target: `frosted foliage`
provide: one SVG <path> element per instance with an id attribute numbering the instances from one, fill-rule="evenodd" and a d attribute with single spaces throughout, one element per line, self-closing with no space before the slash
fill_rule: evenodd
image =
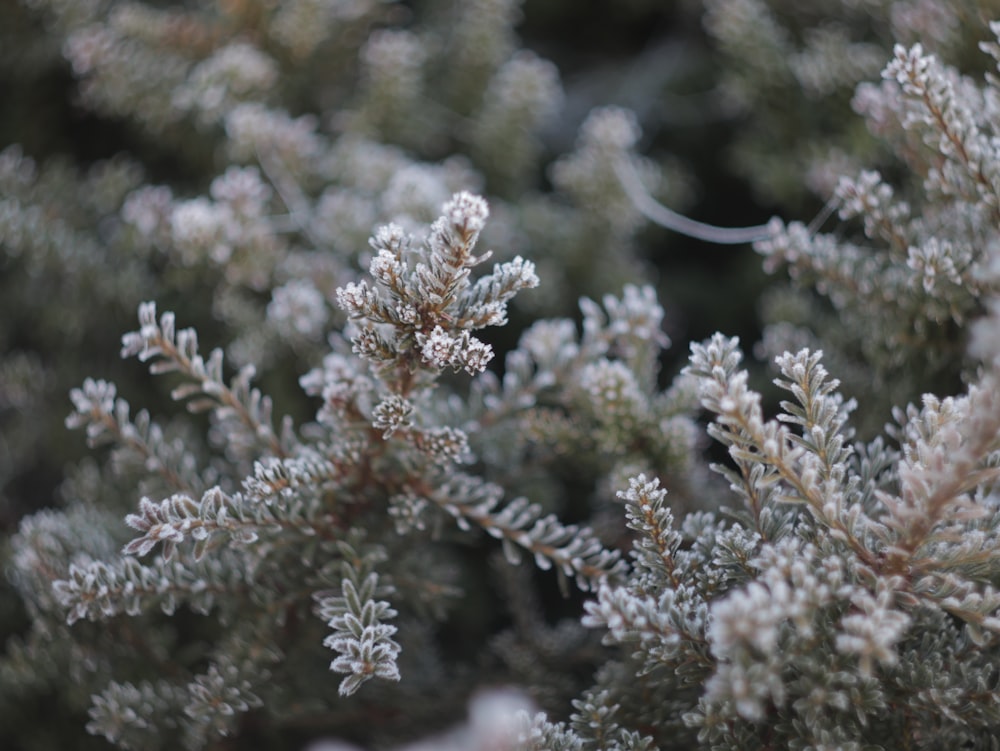
<path id="1" fill-rule="evenodd" d="M 278 7 L 269 30 L 270 36 L 291 52 L 297 58 L 305 58 L 314 52 L 325 41 L 335 37 L 337 31 L 345 25 L 362 19 L 373 11 L 376 4 L 373 0 L 289 0 Z"/>
<path id="2" fill-rule="evenodd" d="M 519 690 L 512 688 L 491 688 L 479 692 L 468 700 L 467 719 L 443 732 L 421 740 L 392 747 L 396 751 L 514 751 L 517 747 L 517 731 L 520 726 L 521 715 L 534 711 L 534 706 L 529 697 Z M 334 740 L 323 740 L 310 745 L 305 751 L 362 751 L 358 747 Z"/>
<path id="3" fill-rule="evenodd" d="M 359 56 L 362 72 L 363 104 L 358 114 L 358 122 L 388 137 L 406 138 L 403 134 L 410 109 L 418 100 L 423 89 L 423 67 L 428 55 L 423 40 L 409 31 L 390 29 L 381 29 L 373 32 L 361 50 Z"/>
<path id="4" fill-rule="evenodd" d="M 255 47 L 241 42 L 225 46 L 193 69 L 187 81 L 174 92 L 174 105 L 181 110 L 195 110 L 200 118 L 207 122 L 216 121 L 238 101 L 259 96 L 275 85 L 278 78 L 278 69 L 275 62 Z"/>
<path id="5" fill-rule="evenodd" d="M 985 85 L 955 69 L 921 42 L 893 46 L 892 57 L 881 73 L 883 82 L 859 85 L 853 106 L 865 116 L 870 131 L 884 140 L 913 175 L 893 185 L 880 171 L 865 169 L 839 179 L 831 205 L 850 226 L 859 226 L 858 237 L 818 234 L 800 223 L 775 223 L 772 237 L 757 244 L 770 270 L 784 266 L 799 284 L 812 285 L 833 302 L 843 323 L 838 334 L 829 337 L 828 351 L 841 362 L 857 361 L 859 351 L 864 361 L 851 385 L 856 389 L 869 377 L 885 385 L 885 393 L 866 407 L 887 413 L 898 402 L 919 398 L 916 373 L 938 378 L 953 369 L 963 342 L 955 342 L 955 329 L 980 316 L 995 293 L 1000 151 L 996 147 L 995 115 L 999 111 L 994 78 L 988 75 Z M 868 316 L 886 321 L 875 335 L 853 336 Z M 981 50 L 989 52 L 993 43 L 984 43 Z"/>
<path id="6" fill-rule="evenodd" d="M 553 64 L 530 53 L 521 53 L 514 57 L 499 70 L 495 81 L 487 91 L 490 100 L 494 99 L 508 103 L 508 107 L 532 113 L 532 120 L 540 122 L 554 114 L 560 105 L 559 94 L 558 72 Z M 526 125 L 532 126 L 530 119 Z"/>
<path id="7" fill-rule="evenodd" d="M 202 197 L 177 204 L 171 213 L 170 223 L 172 239 L 187 264 L 192 265 L 206 258 L 217 264 L 225 263 L 229 259 L 238 228 L 234 217 L 227 206 L 212 203 Z"/>
<path id="8" fill-rule="evenodd" d="M 973 329 L 970 344 L 970 352 L 981 361 L 989 364 L 993 367 L 1000 365 L 1000 304 L 996 301 L 990 301 L 989 306 L 990 314 L 977 321 Z"/>
<path id="9" fill-rule="evenodd" d="M 0 514 L 5 641 L 0 657 L 0 725 L 15 748 L 87 747 L 86 739 L 126 749 L 308 748 L 314 751 L 610 751 L 993 748 L 1000 717 L 997 669 L 1000 640 L 1000 37 L 1000 3 L 923 0 L 722 0 L 669 4 L 630 0 L 603 14 L 583 3 L 226 0 L 220 3 L 25 0 L 0 12 L 13 130 L 39 122 L 32 144 L 0 150 L 0 344 Z M 26 155 L 50 140 L 41 108 L 25 119 L 20 101 L 69 76 L 83 124 L 136 152 L 85 165 L 89 136 L 63 160 Z M 674 201 L 702 214 L 776 212 L 783 216 L 753 227 L 714 227 L 674 213 Z M 722 331 L 668 353 L 693 330 L 740 327 L 745 341 Z M 630 59 L 619 30 L 647 48 Z M 123 336 L 117 314 L 138 312 Z M 121 367 L 106 363 L 119 335 Z M 736 206 L 744 189 L 759 205 Z"/>
<path id="10" fill-rule="evenodd" d="M 146 237 L 151 237 L 164 227 L 169 225 L 172 208 L 172 194 L 168 187 L 161 186 L 145 186 L 131 193 L 122 207 L 122 217 L 124 221 L 135 227 L 140 234 Z"/>
<path id="11" fill-rule="evenodd" d="M 165 32 L 169 17 L 137 5 L 118 7 L 104 23 L 97 22 L 75 28 L 65 39 L 63 53 L 70 62 L 75 75 L 81 78 L 81 94 L 93 109 L 115 116 L 132 116 L 156 133 L 179 117 L 169 96 L 162 96 L 163 91 L 171 92 L 184 81 L 190 70 L 191 63 L 175 50 L 157 50 L 145 40 L 131 44 L 135 25 L 146 25 L 152 36 Z"/>
<path id="12" fill-rule="evenodd" d="M 370 243 L 378 251 L 368 270 L 376 284 L 351 283 L 337 290 L 338 305 L 352 318 L 367 322 L 353 341 L 353 350 L 388 374 L 392 362 L 410 362 L 415 354 L 422 366 L 432 371 L 464 370 L 472 376 L 483 371 L 494 355 L 491 347 L 470 334 L 470 330 L 504 323 L 506 302 L 516 291 L 538 285 L 533 265 L 518 257 L 508 263 L 495 265 L 493 274 L 470 284 L 470 269 L 490 256 L 475 257 L 471 252 L 490 212 L 484 199 L 464 192 L 455 195 L 442 209 L 443 215 L 431 225 L 423 250 L 398 225 L 383 226 Z M 406 391 L 410 376 L 397 373 L 397 387 Z"/>
<path id="13" fill-rule="evenodd" d="M 267 315 L 278 331 L 290 337 L 299 336 L 311 339 L 320 339 L 327 321 L 329 312 L 322 294 L 308 281 L 296 280 L 275 289 L 272 294 L 272 299 L 267 308 Z"/>
<path id="14" fill-rule="evenodd" d="M 457 21 L 458 27 L 455 37 L 456 53 L 456 64 L 465 66 L 491 69 L 499 65 L 508 54 L 513 42 L 510 26 L 520 17 L 520 10 L 523 0 L 471 0 L 463 4 L 462 11 Z"/>
<path id="15" fill-rule="evenodd" d="M 845 617 L 842 622 L 844 633 L 837 636 L 836 647 L 840 652 L 859 655 L 859 668 L 863 676 L 870 676 L 876 663 L 888 666 L 894 665 L 899 659 L 894 648 L 912 622 L 909 616 L 892 608 L 892 592 L 883 588 L 878 594 L 877 599 L 867 593 L 859 594 L 851 603 L 861 611 Z"/>
<path id="16" fill-rule="evenodd" d="M 244 217 L 252 217 L 264 211 L 267 203 L 274 191 L 262 180 L 259 170 L 255 168 L 245 168 L 229 167 L 225 172 L 214 180 L 210 187 L 210 194 L 215 201 L 229 205 L 237 215 Z"/>
<path id="17" fill-rule="evenodd" d="M 775 549 L 764 549 L 758 566 L 764 567 L 761 578 L 712 605 L 707 636 L 720 667 L 707 686 L 707 701 L 712 702 L 733 701 L 740 716 L 756 721 L 762 720 L 765 708 L 770 701 L 782 706 L 787 692 L 781 682 L 780 671 L 783 630 L 790 624 L 800 638 L 809 639 L 815 635 L 824 608 L 847 595 L 842 564 L 835 559 L 827 559 L 819 571 L 814 571 L 818 551 L 809 547 L 795 549 L 798 543 L 790 542 Z M 854 616 L 844 630 L 858 630 L 879 625 Z M 900 634 L 898 629 L 882 633 L 883 644 L 890 646 Z M 849 636 L 838 637 L 838 646 L 849 652 Z"/>
<path id="18" fill-rule="evenodd" d="M 247 159 L 259 153 L 273 154 L 279 157 L 289 166 L 296 169 L 306 169 L 321 151 L 321 145 L 315 133 L 315 119 L 307 115 L 293 119 L 286 112 L 270 110 L 257 102 L 237 105 L 226 115 L 225 126 L 233 155 L 240 159 Z"/>
<path id="19" fill-rule="evenodd" d="M 593 110 L 581 126 L 574 152 L 556 161 L 551 168 L 551 178 L 556 185 L 571 195 L 590 211 L 596 212 L 621 231 L 631 231 L 639 222 L 637 211 L 626 195 L 615 173 L 615 162 L 636 143 L 640 135 L 640 129 L 634 114 L 620 108 L 609 107 Z"/>
<path id="20" fill-rule="evenodd" d="M 412 165 L 395 171 L 387 185 L 381 198 L 387 215 L 393 217 L 394 221 L 407 221 L 415 231 L 418 226 L 434 219 L 443 203 L 447 201 L 451 192 L 440 170 L 423 165 Z"/>
<path id="21" fill-rule="evenodd" d="M 853 42 L 846 34 L 844 29 L 832 25 L 815 29 L 808 40 L 808 45 L 805 50 L 797 54 L 793 61 L 793 73 L 805 91 L 813 98 L 828 96 L 846 86 L 851 86 L 878 71 L 883 63 L 884 53 L 877 45 Z"/>
<path id="22" fill-rule="evenodd" d="M 386 31 L 376 35 L 371 38 L 362 53 L 362 61 L 373 70 L 372 76 L 379 75 L 373 71 L 392 70 L 419 69 L 423 55 L 419 42 L 410 34 L 403 32 L 390 32 Z"/>
<path id="23" fill-rule="evenodd" d="M 636 410 L 642 401 L 633 375 L 623 363 L 605 361 L 593 365 L 587 366 L 581 375 L 581 386 L 599 410 L 608 411 L 613 418 L 626 418 Z"/>
<path id="24" fill-rule="evenodd" d="M 397 225 L 381 226 L 370 240 L 369 277 L 337 289 L 337 301 L 351 320 L 352 352 L 343 341 L 301 385 L 321 400 L 314 423 L 300 433 L 288 419 L 275 422 L 271 399 L 252 384 L 255 368 L 246 365 L 228 379 L 221 349 L 203 355 L 195 329 L 178 327 L 174 313 L 158 313 L 153 302 L 139 305 L 139 328 L 122 336 L 122 355 L 148 362 L 152 373 L 174 373 L 173 397 L 193 412 L 209 412 L 214 433 L 225 435 L 216 469 L 200 468 L 193 455 L 179 450 L 144 410 L 134 416 L 111 382 L 88 380 L 71 394 L 75 410 L 66 425 L 85 429 L 91 444 L 115 444 L 120 455 L 159 475 L 165 494 L 143 496 L 124 520 L 134 535 L 120 547 L 101 545 L 48 572 L 53 598 L 36 601 L 67 625 L 157 613 L 172 616 L 181 608 L 227 619 L 224 591 L 247 592 L 257 577 L 271 577 L 276 565 L 296 567 L 301 581 L 286 595 L 270 590 L 253 607 L 282 610 L 311 594 L 314 612 L 330 631 L 320 644 L 333 652 L 329 670 L 342 675 L 338 694 L 351 697 L 370 681 L 401 682 L 406 659 L 394 620 L 434 593 L 452 592 L 450 583 L 424 585 L 403 570 L 380 571 L 390 557 L 384 543 L 364 543 L 362 526 L 342 525 L 341 514 L 366 513 L 374 497 L 357 480 L 357 468 L 377 465 L 379 515 L 394 536 L 430 542 L 424 533 L 453 517 L 460 532 L 476 527 L 499 541 L 510 560 L 526 552 L 542 570 L 556 569 L 564 585 L 573 580 L 584 590 L 624 572 L 621 555 L 605 546 L 589 527 L 567 524 L 521 495 L 505 501 L 504 488 L 459 468 L 475 464 L 466 427 L 442 422 L 455 408 L 435 400 L 442 370 L 482 375 L 493 350 L 470 332 L 506 323 L 506 306 L 516 293 L 539 284 L 532 264 L 519 257 L 493 266 L 491 274 L 472 276 L 490 254 L 475 255 L 475 245 L 490 216 L 485 199 L 463 191 L 444 203 L 438 218 L 414 237 Z M 203 670 L 178 684 L 164 684 L 159 718 L 132 724 L 127 718 L 143 716 L 127 703 L 146 702 L 144 691 L 116 683 L 94 698 L 91 729 L 125 746 L 138 745 L 133 738 L 163 730 L 181 710 L 185 743 L 196 748 L 233 731 L 235 717 L 265 705 L 276 653 L 254 647 L 262 637 L 235 633 Z M 175 204 L 172 229 L 191 249 L 212 247 L 211 218 L 224 216 L 236 226 L 274 196 L 255 170 L 231 168 L 211 184 L 211 196 Z M 317 339 L 328 320 L 325 298 L 309 280 L 299 279 L 274 287 L 266 315 L 271 326 L 290 340 Z M 625 318 L 662 315 L 608 298 L 610 318 L 592 307 L 587 331 L 594 348 L 629 339 Z M 501 399 L 468 417 L 490 423 L 511 419 Z M 608 364 L 609 381 L 637 382 L 626 364 Z M 484 713 L 475 715 L 475 733 L 491 737 L 499 731 Z M 280 538 L 294 529 L 295 555 L 286 560 Z M 272 618 L 246 620 L 248 629 L 272 629 Z M 529 410 L 533 404 L 522 399 L 515 411 Z M 226 707 L 221 716 L 209 711 L 215 705 Z M 646 398 L 637 384 L 635 400 Z"/>
<path id="25" fill-rule="evenodd" d="M 509 181 L 526 179 L 525 173 L 534 164 L 540 147 L 536 135 L 560 110 L 563 95 L 556 66 L 526 51 L 514 56 L 499 69 L 488 84 L 481 110 L 476 114 L 475 149 L 484 162 L 488 172 Z"/>
<path id="26" fill-rule="evenodd" d="M 350 191 L 335 189 L 326 189 L 318 200 L 315 213 L 310 222 L 311 233 L 321 242 L 334 248 L 352 249 L 363 245 L 375 220 L 375 209 L 369 200 Z"/>

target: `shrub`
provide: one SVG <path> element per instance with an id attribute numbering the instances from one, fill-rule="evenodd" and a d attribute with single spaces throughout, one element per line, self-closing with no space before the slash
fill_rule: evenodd
<path id="1" fill-rule="evenodd" d="M 828 182 L 827 211 L 810 225 L 788 220 L 727 232 L 682 220 L 683 228 L 753 245 L 771 273 L 786 268 L 793 286 L 774 285 L 757 354 L 773 356 L 778 403 L 756 385 L 737 338 L 719 333 L 691 347 L 686 368 L 670 373 L 666 316 L 642 253 L 648 222 L 677 221 L 656 199 L 678 206 L 690 184 L 672 163 L 639 156 L 640 118 L 623 107 L 594 107 L 567 155 L 548 154 L 543 136 L 564 98 L 557 70 L 513 36 L 519 3 L 493 0 L 421 6 L 368 2 L 230 2 L 187 8 L 96 0 L 91 3 L 25 2 L 72 65 L 81 98 L 95 113 L 128 121 L 147 149 L 177 149 L 178 172 L 156 183 L 124 156 L 79 171 L 58 160 L 40 166 L 15 146 L 0 154 L 0 237 L 8 269 L 1 408 L 9 412 L 6 513 L 19 520 L 1 552 L 22 613 L 0 659 L 0 715 L 19 747 L 46 747 L 85 727 L 91 744 L 136 749 L 430 744 L 461 749 L 991 748 L 1000 717 L 997 687 L 1000 422 L 1000 308 L 995 301 L 1000 203 L 1000 78 L 963 76 L 919 43 L 896 46 L 878 84 L 861 84 L 853 97 L 884 165 Z M 837 70 L 785 54 L 788 28 L 801 28 L 806 49 L 845 50 L 861 4 L 843 2 L 844 26 L 830 27 L 782 3 L 709 2 L 705 24 L 729 54 L 759 55 L 756 67 L 731 71 L 728 85 L 837 88 L 867 71 L 875 41 Z M 68 459 L 40 406 L 56 384 L 79 374 L 66 427 L 82 430 L 97 456 L 67 468 L 53 505 L 17 497 L 25 463 Z M 122 306 L 138 309 L 138 328 L 121 336 L 121 353 L 163 379 L 136 378 L 134 368 L 92 360 Z M 759 179 L 758 190 L 808 181 L 803 152 Z M 916 28 L 935 4 L 895 3 L 891 32 Z M 476 692 L 500 685 L 522 693 L 481 693 L 465 726 L 442 736 Z M 999 22 L 981 30 L 983 58 L 1000 62 Z M 966 42 L 957 32 L 927 41 L 953 53 Z M 59 726 L 38 725 L 34 712 L 61 717 Z M 841 221 L 832 233 L 821 232 L 830 212 Z"/>

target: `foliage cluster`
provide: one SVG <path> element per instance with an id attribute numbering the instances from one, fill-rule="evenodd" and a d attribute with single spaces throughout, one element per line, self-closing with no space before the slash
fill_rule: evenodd
<path id="1" fill-rule="evenodd" d="M 513 0 L 297 0 L 170 4 L 113 0 L 27 0 L 6 9 L 9 49 L 32 49 L 2 62 L 27 80 L 65 59 L 81 106 L 102 122 L 120 122 L 138 152 L 86 165 L 32 158 L 18 145 L 0 151 L 1 463 L 5 646 L 0 658 L 0 721 L 17 748 L 92 747 L 209 749 L 334 747 L 559 750 L 992 748 L 1000 719 L 1000 131 L 1000 21 L 990 2 L 842 0 L 822 9 L 782 0 L 686 0 L 670 10 L 678 35 L 643 52 L 644 61 L 676 61 L 659 78 L 624 64 L 609 79 L 629 81 L 614 104 L 599 101 L 601 73 L 554 44 L 552 48 L 586 71 L 573 80 L 520 41 L 514 28 L 536 8 Z M 772 392 L 730 334 L 691 343 L 686 366 L 672 372 L 667 349 L 683 334 L 660 302 L 650 248 L 672 242 L 654 224 L 693 203 L 710 143 L 685 168 L 676 156 L 654 155 L 688 110 L 650 107 L 650 101 L 700 102 L 696 130 L 725 132 L 733 165 L 759 199 L 789 216 L 827 205 L 814 222 L 775 219 L 748 232 L 767 272 L 784 274 L 760 302 L 764 326 L 753 353 L 774 366 Z M 106 342 L 128 329 L 121 312 L 138 310 L 138 326 L 120 338 L 123 363 L 105 362 Z M 634 0 L 615 11 L 632 22 L 657 18 L 656 3 Z M 665 96 L 700 79 L 717 85 L 708 99 Z M 54 415 L 95 451 L 79 460 Z M 726 307 L 724 287 L 699 288 L 708 309 Z M 588 17 L 556 1 L 537 4 L 558 18 Z M 51 499 L 36 494 L 57 466 L 61 477 Z M 67 418 L 55 394 L 73 377 Z M 521 694 L 480 693 L 503 684 Z"/>

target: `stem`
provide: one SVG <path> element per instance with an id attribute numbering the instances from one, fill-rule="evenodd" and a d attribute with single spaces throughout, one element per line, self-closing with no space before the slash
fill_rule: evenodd
<path id="1" fill-rule="evenodd" d="M 615 162 L 615 172 L 623 188 L 637 210 L 648 219 L 658 225 L 692 238 L 716 244 L 739 244 L 750 243 L 770 237 L 771 232 L 767 224 L 754 226 L 733 228 L 720 227 L 696 221 L 675 212 L 659 203 L 651 196 L 643 185 L 631 160 L 625 156 Z"/>

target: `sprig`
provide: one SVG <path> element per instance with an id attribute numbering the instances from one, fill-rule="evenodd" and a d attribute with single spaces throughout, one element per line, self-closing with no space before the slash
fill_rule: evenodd
<path id="1" fill-rule="evenodd" d="M 199 353 L 197 332 L 192 328 L 176 330 L 174 314 L 166 311 L 157 322 L 155 302 L 146 302 L 139 306 L 139 330 L 122 335 L 121 357 L 137 356 L 140 361 L 154 360 L 149 371 L 154 374 L 178 372 L 188 381 L 174 388 L 170 395 L 177 401 L 187 400 L 187 409 L 191 412 L 211 411 L 220 424 L 232 427 L 225 432 L 231 439 L 239 437 L 230 447 L 243 452 L 261 444 L 272 456 L 286 456 L 287 448 L 272 426 L 272 400 L 250 384 L 255 374 L 254 366 L 247 365 L 227 384 L 224 378 L 222 349 L 214 348 L 206 361 Z M 283 435 L 287 442 L 290 431 L 287 425 Z"/>

